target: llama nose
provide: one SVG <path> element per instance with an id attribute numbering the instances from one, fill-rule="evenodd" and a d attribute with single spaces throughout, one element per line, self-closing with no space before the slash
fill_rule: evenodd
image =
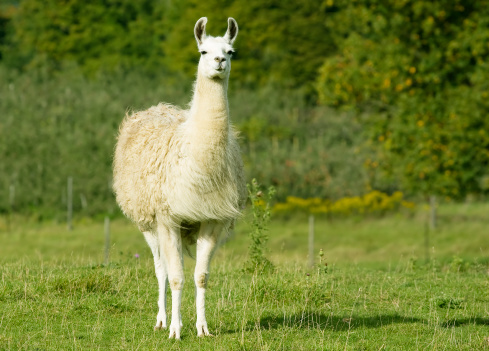
<path id="1" fill-rule="evenodd" d="M 225 57 L 224 57 L 215 57 L 215 59 L 214 59 L 216 62 L 220 63 L 227 60 L 226 59 Z"/>

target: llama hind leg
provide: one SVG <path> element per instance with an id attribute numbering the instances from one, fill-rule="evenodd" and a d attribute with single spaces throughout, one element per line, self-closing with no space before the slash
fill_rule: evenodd
<path id="1" fill-rule="evenodd" d="M 158 236 L 160 251 L 163 254 L 167 269 L 170 286 L 172 293 L 172 308 L 169 338 L 180 339 L 180 333 L 182 325 L 181 314 L 180 312 L 183 286 L 184 282 L 183 263 L 182 244 L 180 230 L 179 228 L 166 225 L 162 223 L 158 223 Z"/>
<path id="2" fill-rule="evenodd" d="M 167 327 L 166 316 L 166 301 L 167 277 L 167 273 L 166 264 L 163 258 L 160 254 L 160 250 L 157 237 L 155 233 L 149 232 L 142 232 L 153 254 L 155 267 L 155 271 L 158 282 L 159 290 L 159 294 L 158 303 L 159 311 L 158 311 L 156 324 L 154 328 L 156 330 L 164 329 Z"/>
<path id="3" fill-rule="evenodd" d="M 197 242 L 196 264 L 194 277 L 196 288 L 196 298 L 197 320 L 196 325 L 198 337 L 211 335 L 208 329 L 205 314 L 205 295 L 209 273 L 210 262 L 217 247 L 218 241 L 223 228 L 223 224 L 216 222 L 202 222 Z"/>

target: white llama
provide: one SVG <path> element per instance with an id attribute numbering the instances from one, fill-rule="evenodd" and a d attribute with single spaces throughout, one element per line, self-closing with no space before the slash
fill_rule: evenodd
<path id="1" fill-rule="evenodd" d="M 159 287 L 158 311 L 155 329 L 166 328 L 166 287 L 169 280 L 172 297 L 172 311 L 169 337 L 179 339 L 182 325 L 180 310 L 184 277 L 182 252 L 191 244 L 196 243 L 196 264 L 194 276 L 196 288 L 197 330 L 198 336 L 210 335 L 205 316 L 205 294 L 209 271 L 209 264 L 223 233 L 227 233 L 240 213 L 246 198 L 246 191 L 241 156 L 235 132 L 230 124 L 227 91 L 233 51 L 232 45 L 238 33 L 238 26 L 233 18 L 228 18 L 228 29 L 223 37 L 207 36 L 205 32 L 207 18 L 203 17 L 196 22 L 194 32 L 201 55 L 192 100 L 188 111 L 166 104 L 161 104 L 125 117 L 121 125 L 114 157 L 114 189 L 117 201 L 124 213 L 138 225 L 152 250 Z"/>

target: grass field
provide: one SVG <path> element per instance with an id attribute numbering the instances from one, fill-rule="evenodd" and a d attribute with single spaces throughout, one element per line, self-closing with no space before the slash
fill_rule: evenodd
<path id="1" fill-rule="evenodd" d="M 151 255 L 142 237 L 130 223 L 122 219 L 112 221 L 110 264 L 103 265 L 104 246 L 103 223 L 93 220 L 78 220 L 72 233 L 67 231 L 65 224 L 46 222 L 39 223 L 20 218 L 12 218 L 8 232 L 5 219 L 0 219 L 0 257 L 2 278 L 0 284 L 0 350 L 145 350 L 160 349 L 183 350 L 489 350 L 489 204 L 442 205 L 437 230 L 430 233 L 429 260 L 425 262 L 424 232 L 427 213 L 422 209 L 410 215 L 400 214 L 377 218 L 316 219 L 316 249 L 324 248 L 328 270 L 307 267 L 307 218 L 274 219 L 270 227 L 269 256 L 277 268 L 271 274 L 255 275 L 241 271 L 246 256 L 248 220 L 242 219 L 233 238 L 223 245 L 213 263 L 208 291 L 207 320 L 215 337 L 203 339 L 196 338 L 192 274 L 193 259 L 186 258 L 186 278 L 182 308 L 183 328 L 181 341 L 168 340 L 167 331 L 154 332 L 152 327 L 156 316 L 157 287 Z"/>

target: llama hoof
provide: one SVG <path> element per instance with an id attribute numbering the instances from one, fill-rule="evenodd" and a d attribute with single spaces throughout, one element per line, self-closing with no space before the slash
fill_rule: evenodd
<path id="1" fill-rule="evenodd" d="M 157 330 L 166 329 L 167 327 L 166 318 L 166 314 L 163 308 L 163 312 L 161 312 L 162 310 L 161 308 L 157 316 L 157 320 L 156 324 L 154 328 L 155 332 Z"/>
<path id="2" fill-rule="evenodd" d="M 205 323 L 201 323 L 197 324 L 197 329 L 198 337 L 210 336 L 214 336 L 208 330 L 207 324 L 204 322 Z"/>
<path id="3" fill-rule="evenodd" d="M 166 323 L 162 322 L 163 321 L 158 321 L 154 328 L 155 331 L 165 329 L 167 328 Z"/>
<path id="4" fill-rule="evenodd" d="M 171 339 L 173 338 L 177 340 L 180 340 L 180 326 L 176 327 L 172 325 L 170 325 L 170 328 L 169 339 Z"/>

